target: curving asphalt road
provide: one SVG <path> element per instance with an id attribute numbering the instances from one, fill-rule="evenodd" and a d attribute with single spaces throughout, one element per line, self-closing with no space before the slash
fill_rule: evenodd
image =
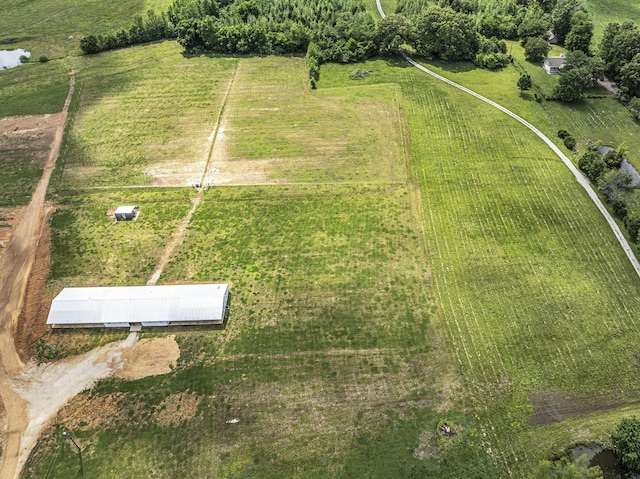
<path id="1" fill-rule="evenodd" d="M 627 240 L 617 224 L 591 186 L 589 180 L 585 178 L 569 159 L 550 139 L 534 126 L 524 119 L 501 105 L 481 95 L 476 92 L 454 82 L 430 70 L 416 62 L 403 51 L 400 51 L 405 60 L 417 68 L 435 78 L 469 94 L 507 114 L 531 130 L 551 148 L 573 174 L 578 182 L 585 190 L 605 218 L 617 239 L 630 261 L 638 276 L 640 277 L 640 264 Z M 378 10 L 382 18 L 386 16 L 381 5 L 380 0 L 376 0 Z"/>

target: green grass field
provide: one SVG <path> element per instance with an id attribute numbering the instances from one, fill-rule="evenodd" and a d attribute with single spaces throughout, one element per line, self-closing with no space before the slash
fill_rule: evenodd
<path id="1" fill-rule="evenodd" d="M 214 183 L 246 184 L 282 182 L 390 182 L 403 181 L 406 175 L 404 166 L 402 134 L 398 106 L 400 92 L 393 84 L 354 89 L 350 88 L 310 91 L 305 76 L 304 61 L 300 58 L 256 58 L 241 59 L 234 77 L 212 159 L 211 170 L 206 179 Z"/>
<path id="2" fill-rule="evenodd" d="M 594 38 L 596 45 L 600 41 L 603 32 L 608 23 L 614 22 L 621 23 L 627 21 L 632 21 L 640 25 L 640 6 L 635 2 L 627 0 L 593 0 L 588 3 L 587 7 L 592 17 L 595 26 L 594 33 Z"/>
<path id="3" fill-rule="evenodd" d="M 231 316 L 225 329 L 145 331 L 146 337 L 176 333 L 182 356 L 171 374 L 132 381 L 106 379 L 74 400 L 43 435 L 25 467 L 24 478 L 65 477 L 77 469 L 77 454 L 59 433 L 63 427 L 71 429 L 82 446 L 85 476 L 100 478 L 147 477 L 289 478 L 524 477 L 539 460 L 557 455 L 577 442 L 605 441 L 616 420 L 638 413 L 637 359 L 633 346 L 640 338 L 636 317 L 640 301 L 640 282 L 604 220 L 558 158 L 529 131 L 497 110 L 441 83 L 396 59 L 376 59 L 357 65 L 323 65 L 318 91 L 307 91 L 303 62 L 298 58 L 182 58 L 175 43 L 163 43 L 70 60 L 78 72 L 79 89 L 63 151 L 63 172 L 51 190 L 60 206 L 52 221 L 53 268 L 48 285 L 144 284 L 195 193 L 191 188 L 116 188 L 152 182 L 151 165 L 168 167 L 177 155 L 194 172 L 199 169 L 227 87 L 231 85 L 213 155 L 211 177 L 228 171 L 236 186 L 210 188 L 194 214 L 185 237 L 162 274 L 160 282 L 227 281 L 231 284 Z M 632 163 L 639 146 L 636 126 L 622 105 L 609 98 L 590 99 L 571 105 L 537 101 L 517 91 L 518 70 L 510 66 L 499 72 L 476 70 L 470 64 L 429 64 L 432 69 L 512 109 L 553 138 L 559 128 L 567 129 L 582 143 L 588 139 L 627 145 Z M 136 222 L 112 225 L 105 210 L 120 203 L 140 204 L 142 215 Z M 434 434 L 441 419 L 457 424 L 460 435 L 450 440 Z M 354 66 L 372 72 L 363 80 L 348 78 Z M 554 80 L 536 73 L 541 88 L 551 88 Z"/>
<path id="4" fill-rule="evenodd" d="M 20 115 L 28 115 L 56 113 L 62 110 L 69 88 L 69 68 L 65 60 L 43 63 L 27 64 L 17 68 L 0 71 L 0 90 L 3 100 L 0 104 L 0 117 Z"/>
<path id="5" fill-rule="evenodd" d="M 90 193 L 57 196 L 55 200 L 59 206 L 51 221 L 52 234 L 53 264 L 49 282 L 50 287 L 56 290 L 70 286 L 143 285 L 148 280 L 178 221 L 183 218 L 191 205 L 190 197 L 194 192 L 189 188 L 166 188 L 158 189 L 95 190 Z M 110 209 L 124 204 L 139 205 L 140 215 L 136 221 L 113 224 L 113 216 L 106 215 Z"/>
<path id="6" fill-rule="evenodd" d="M 119 1 L 116 8 L 105 8 L 104 3 L 94 0 L 71 1 L 67 0 L 51 0 L 46 2 L 13 0 L 0 0 L 0 11 L 4 12 L 0 18 L 0 48 L 22 48 L 31 52 L 34 61 L 44 54 L 51 59 L 64 57 L 70 54 L 76 55 L 80 53 L 79 40 L 82 36 L 90 34 L 104 34 L 130 26 L 134 15 L 143 15 L 150 9 L 164 12 L 173 1 L 167 0 L 131 0 Z"/>
<path id="7" fill-rule="evenodd" d="M 76 59 L 78 98 L 77 112 L 73 118 L 73 125 L 60 158 L 64 171 L 58 187 L 64 189 L 98 185 L 113 186 L 154 184 L 184 186 L 199 182 L 207 160 L 210 143 L 209 138 L 217 120 L 222 100 L 234 70 L 236 59 L 212 60 L 206 57 L 184 58 L 178 43 L 166 42 L 158 44 L 110 52 L 101 55 Z"/>

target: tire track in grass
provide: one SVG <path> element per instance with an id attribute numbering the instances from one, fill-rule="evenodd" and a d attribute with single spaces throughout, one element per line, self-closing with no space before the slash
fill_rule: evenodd
<path id="1" fill-rule="evenodd" d="M 176 247 L 182 242 L 187 229 L 195 212 L 202 201 L 204 188 L 203 184 L 213 155 L 214 146 L 230 91 L 233 84 L 238 64 L 236 63 L 220 107 L 214 128 L 210 136 L 210 144 L 207 157 L 198 188 L 198 194 L 192 201 L 192 205 L 185 216 L 180 222 L 173 235 L 171 240 L 166 246 L 155 269 L 147 283 L 147 286 L 152 286 L 156 284 L 162 273 L 164 268 L 173 255 Z"/>

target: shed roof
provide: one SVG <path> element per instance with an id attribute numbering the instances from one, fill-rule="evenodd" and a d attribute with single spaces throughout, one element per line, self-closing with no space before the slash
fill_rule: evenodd
<path id="1" fill-rule="evenodd" d="M 117 207 L 114 213 L 115 214 L 125 214 L 129 213 L 130 214 L 134 213 L 137 206 L 120 206 L 118 207 Z"/>
<path id="2" fill-rule="evenodd" d="M 228 284 L 196 284 L 186 285 L 102 287 L 64 288 L 53 301 L 48 315 L 47 324 L 54 325 L 75 325 L 108 323 L 112 324 L 176 322 L 222 321 L 224 317 L 228 288 Z"/>

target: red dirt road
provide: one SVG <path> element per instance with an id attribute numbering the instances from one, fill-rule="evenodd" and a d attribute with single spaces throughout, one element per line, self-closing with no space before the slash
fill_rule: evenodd
<path id="1" fill-rule="evenodd" d="M 46 218 L 45 196 L 60 148 L 68 113 L 68 109 L 74 88 L 74 78 L 72 74 L 70 82 L 70 87 L 46 164 L 40 181 L 37 186 L 30 203 L 26 208 L 0 260 L 0 348 L 0 395 L 7 417 L 7 427 L 2 462 L 0 466 L 0 478 L 4 479 L 17 478 L 20 473 L 23 436 L 28 424 L 26 401 L 15 392 L 11 381 L 23 371 L 24 365 L 17 352 L 14 341 L 18 318 L 23 306 L 25 290 L 35 255 L 43 222 Z"/>

